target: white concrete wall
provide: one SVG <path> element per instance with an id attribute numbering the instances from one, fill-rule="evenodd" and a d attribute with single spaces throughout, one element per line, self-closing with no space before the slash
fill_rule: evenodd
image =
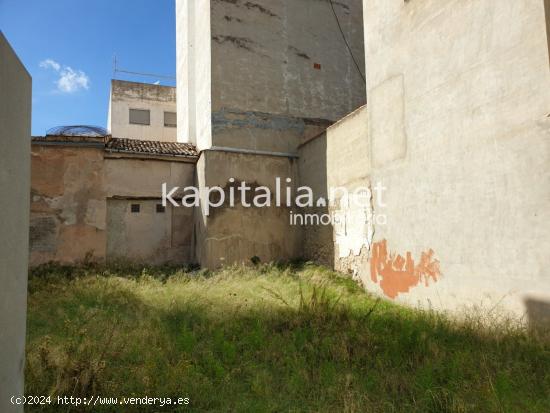
<path id="1" fill-rule="evenodd" d="M 191 111 L 194 109 L 192 94 L 194 90 L 193 86 L 194 82 L 190 75 L 189 67 L 191 60 L 191 51 L 188 46 L 192 22 L 189 18 L 188 13 L 189 4 L 187 0 L 176 0 L 175 8 L 176 18 L 176 46 L 177 100 L 177 120 L 178 124 L 177 135 L 177 142 L 192 143 L 196 144 L 195 134 L 190 121 L 195 118 Z"/>
<path id="2" fill-rule="evenodd" d="M 177 73 L 178 113 L 178 141 L 196 144 L 199 150 L 207 149 L 212 146 L 211 101 L 211 67 L 210 0 L 195 1 L 189 0 L 176 0 Z"/>
<path id="3" fill-rule="evenodd" d="M 386 206 L 376 211 L 387 215 L 388 225 L 376 226 L 375 245 L 372 253 L 375 269 L 363 267 L 362 278 L 367 288 L 403 302 L 443 308 L 458 308 L 469 305 L 508 309 L 520 314 L 529 309 L 533 300 L 550 302 L 550 275 L 547 262 L 550 243 L 550 74 L 544 2 L 540 0 L 456 0 L 443 2 L 438 0 L 364 0 L 369 122 L 370 162 L 364 167 L 373 184 L 380 181 L 388 188 L 384 198 Z M 413 258 L 413 270 L 400 269 L 384 253 L 384 247 L 390 253 Z"/>
<path id="4" fill-rule="evenodd" d="M 111 87 L 108 120 L 108 129 L 113 137 L 122 138 L 144 140 L 175 142 L 177 138 L 177 127 L 164 127 L 164 111 L 177 113 L 176 104 L 176 89 L 172 87 L 117 80 L 112 80 Z M 150 110 L 150 125 L 143 125 L 129 124 L 129 109 L 145 109 Z"/>
<path id="5" fill-rule="evenodd" d="M 0 145 L 0 189 L 1 193 L 0 238 L 0 412 L 23 412 L 23 406 L 13 405 L 10 401 L 10 396 L 22 396 L 24 392 L 24 377 L 28 256 L 30 176 L 31 90 L 31 78 L 0 31 Z"/>

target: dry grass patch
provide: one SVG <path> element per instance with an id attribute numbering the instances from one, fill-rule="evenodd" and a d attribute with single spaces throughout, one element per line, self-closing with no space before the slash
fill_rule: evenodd
<path id="1" fill-rule="evenodd" d="M 413 311 L 381 301 L 365 293 L 351 280 L 324 268 L 308 264 L 286 267 L 267 265 L 255 268 L 233 267 L 215 273 L 167 268 L 76 268 L 48 266 L 34 271 L 30 278 L 26 387 L 27 394 L 177 397 L 190 397 L 191 405 L 185 408 L 134 409 L 138 411 L 382 412 L 550 412 L 550 346 L 547 341 L 529 334 L 514 324 L 499 322 L 483 327 L 474 316 L 460 323 L 437 313 Z M 90 411 L 120 411 L 113 408 L 96 408 Z"/>

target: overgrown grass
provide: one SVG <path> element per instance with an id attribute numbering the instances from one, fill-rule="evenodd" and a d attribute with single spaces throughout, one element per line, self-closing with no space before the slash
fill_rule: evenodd
<path id="1" fill-rule="evenodd" d="M 186 271 L 177 269 L 101 268 L 42 267 L 30 274 L 26 390 L 28 395 L 190 397 L 191 405 L 179 408 L 141 407 L 135 411 L 306 412 L 550 412 L 550 346 L 546 340 L 532 336 L 514 324 L 500 322 L 483 327 L 475 317 L 459 323 L 437 313 L 413 311 L 378 300 L 366 294 L 352 281 L 326 269 L 311 265 L 283 267 L 266 265 L 255 268 L 233 267 L 215 273 Z M 71 411 L 132 411 L 129 407 L 97 407 L 87 410 L 81 406 Z M 49 406 L 43 410 L 60 411 L 59 406 Z"/>

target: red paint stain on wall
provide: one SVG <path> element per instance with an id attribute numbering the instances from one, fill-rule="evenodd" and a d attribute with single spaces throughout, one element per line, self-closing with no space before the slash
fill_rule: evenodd
<path id="1" fill-rule="evenodd" d="M 439 261 L 434 259 L 435 252 L 431 250 L 422 253 L 417 265 L 412 257 L 411 251 L 406 253 L 406 258 L 388 252 L 387 247 L 387 241 L 384 240 L 373 244 L 371 260 L 371 277 L 372 281 L 379 284 L 385 295 L 394 299 L 401 293 L 407 293 L 412 288 L 423 282 L 428 286 L 430 281 L 437 282 L 441 275 Z"/>

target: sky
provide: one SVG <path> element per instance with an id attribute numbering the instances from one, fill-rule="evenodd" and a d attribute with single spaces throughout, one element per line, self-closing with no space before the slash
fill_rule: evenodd
<path id="1" fill-rule="evenodd" d="M 113 77 L 113 60 L 116 55 L 118 68 L 136 72 L 175 76 L 175 0 L 0 0 L 0 28 L 32 77 L 33 81 L 32 116 L 32 135 L 45 135 L 47 129 L 56 126 L 82 124 L 106 127 L 108 108 L 110 81 Z M 175 81 L 117 73 L 115 78 L 168 85 L 175 85 Z"/>

